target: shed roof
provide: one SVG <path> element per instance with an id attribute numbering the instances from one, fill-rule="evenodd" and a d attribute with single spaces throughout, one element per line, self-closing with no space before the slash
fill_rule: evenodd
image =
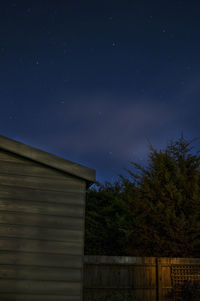
<path id="1" fill-rule="evenodd" d="M 34 161 L 45 165 L 59 170 L 61 171 L 83 179 L 89 182 L 95 182 L 96 178 L 96 171 L 87 167 L 68 160 L 61 158 L 57 156 L 41 150 L 30 146 L 20 142 L 14 140 L 1 135 L 0 136 L 0 149 L 2 149 L 13 153 L 23 157 Z"/>

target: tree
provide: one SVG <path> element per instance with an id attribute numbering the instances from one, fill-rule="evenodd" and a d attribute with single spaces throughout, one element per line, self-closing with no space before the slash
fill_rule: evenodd
<path id="1" fill-rule="evenodd" d="M 164 151 L 157 151 L 151 145 L 150 149 L 148 165 L 144 167 L 136 163 L 132 163 L 136 171 L 128 170 L 129 177 L 120 176 L 120 180 L 115 185 L 107 184 L 107 186 L 102 185 L 99 191 L 89 192 L 88 199 L 88 203 L 89 209 L 86 213 L 86 246 L 88 237 L 90 237 L 90 247 L 94 246 L 94 242 L 100 242 L 101 248 L 97 247 L 92 251 L 109 255 L 122 255 L 145 256 L 168 256 L 172 257 L 179 256 L 199 256 L 200 244 L 200 157 L 198 153 L 193 154 L 191 145 L 192 141 L 186 141 L 182 135 L 177 141 L 169 143 Z M 114 242 L 113 249 L 109 244 Z M 112 250 L 112 254 L 107 254 Z M 96 227 L 93 228 L 92 222 Z"/>
<path id="2" fill-rule="evenodd" d="M 126 236 L 125 234 L 127 226 L 131 223 L 130 219 L 132 216 L 128 206 L 127 206 L 122 198 L 121 186 L 118 181 L 113 184 L 108 182 L 103 185 L 98 183 L 97 188 L 88 190 L 86 205 L 85 230 L 85 254 L 96 255 L 123 255 L 125 252 Z"/>

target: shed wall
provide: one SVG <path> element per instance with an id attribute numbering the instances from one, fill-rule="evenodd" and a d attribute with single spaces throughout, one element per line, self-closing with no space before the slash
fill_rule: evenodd
<path id="1" fill-rule="evenodd" d="M 40 301 L 44 300 L 55 301 L 63 300 L 78 301 L 82 300 L 82 282 L 84 231 L 84 221 L 85 199 L 86 181 L 69 175 L 65 173 L 2 150 L 0 150 L 0 300 L 12 300 Z"/>

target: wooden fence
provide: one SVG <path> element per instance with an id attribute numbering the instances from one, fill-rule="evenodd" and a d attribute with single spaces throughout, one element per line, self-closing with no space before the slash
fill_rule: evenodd
<path id="1" fill-rule="evenodd" d="M 104 256 L 85 256 L 84 261 L 84 278 L 83 301 L 90 301 L 103 300 L 103 297 L 117 293 L 126 296 L 131 294 L 136 297 L 136 301 L 170 301 L 168 300 L 178 301 L 182 300 L 183 286 L 186 281 L 189 280 L 200 282 L 200 259 L 186 258 L 166 258 L 144 257 Z M 200 298 L 198 298 L 194 300 L 200 300 Z"/>

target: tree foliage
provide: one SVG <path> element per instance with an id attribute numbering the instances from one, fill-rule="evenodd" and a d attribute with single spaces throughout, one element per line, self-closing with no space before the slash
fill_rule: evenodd
<path id="1" fill-rule="evenodd" d="M 85 241 L 86 251 L 87 254 L 104 255 L 115 255 L 117 251 L 118 255 L 123 255 L 124 251 L 123 245 L 125 242 L 124 232 L 129 223 L 128 218 L 132 217 L 128 207 L 122 198 L 121 185 L 117 182 L 113 184 L 107 183 L 103 185 L 98 184 L 98 189 L 93 189 L 89 190 L 87 198 L 86 207 L 86 237 Z M 131 227 L 131 222 L 129 226 Z"/>
<path id="2" fill-rule="evenodd" d="M 108 183 L 101 185 L 99 184 L 98 189 L 92 189 L 88 191 L 86 211 L 86 227 L 85 254 L 109 255 L 152 256 L 187 257 L 200 255 L 200 157 L 198 151 L 194 154 L 192 150 L 192 142 L 185 140 L 182 135 L 177 141 L 169 143 L 165 149 L 158 151 L 151 146 L 149 156 L 148 165 L 144 167 L 136 163 L 132 162 L 134 170 L 128 170 L 128 177 L 120 176 L 119 180 L 114 184 Z"/>

